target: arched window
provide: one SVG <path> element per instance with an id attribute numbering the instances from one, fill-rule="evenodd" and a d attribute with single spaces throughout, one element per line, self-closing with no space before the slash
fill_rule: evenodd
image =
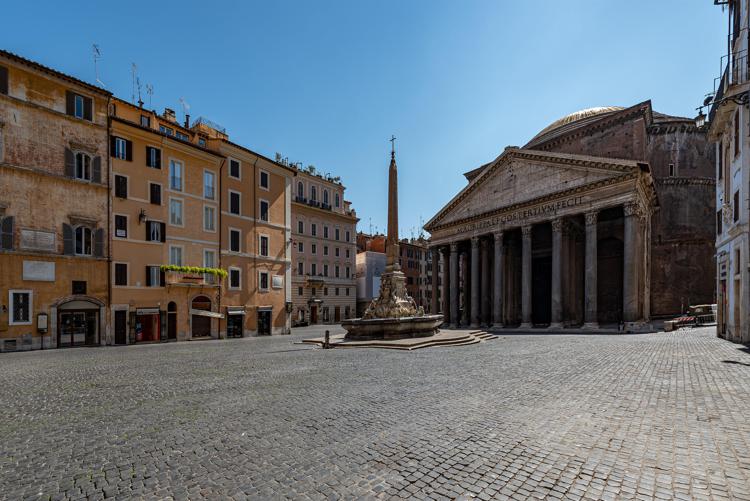
<path id="1" fill-rule="evenodd" d="M 297 192 L 297 196 L 300 198 L 304 198 L 304 184 L 300 181 L 299 183 L 298 181 Z"/>
<path id="2" fill-rule="evenodd" d="M 337 193 L 335 193 L 334 198 L 335 203 L 335 207 L 338 208 L 340 207 L 340 195 Z"/>
<path id="3" fill-rule="evenodd" d="M 90 228 L 83 226 L 78 226 L 75 230 L 75 255 L 83 255 L 90 256 L 92 253 L 92 232 Z"/>
<path id="4" fill-rule="evenodd" d="M 310 191 L 311 195 L 310 197 L 313 201 L 317 200 L 317 190 L 315 186 L 311 186 L 311 190 Z"/>
<path id="5" fill-rule="evenodd" d="M 329 204 L 329 192 L 328 190 L 324 190 L 323 193 L 323 203 L 327 205 Z"/>
<path id="6" fill-rule="evenodd" d="M 75 177 L 78 179 L 89 181 L 91 180 L 91 160 L 90 156 L 81 152 L 77 152 L 75 158 L 75 164 L 76 168 L 75 173 Z"/>

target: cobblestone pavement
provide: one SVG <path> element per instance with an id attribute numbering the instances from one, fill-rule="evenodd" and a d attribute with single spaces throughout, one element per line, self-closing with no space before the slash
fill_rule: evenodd
<path id="1" fill-rule="evenodd" d="M 710 329 L 643 335 L 506 335 L 478 345 L 407 352 L 369 349 L 321 350 L 292 343 L 302 338 L 322 335 L 321 329 L 296 330 L 290 336 L 111 348 L 74 349 L 0 355 L 0 497 L 4 499 L 204 499 L 347 499 L 366 498 L 469 499 L 750 499 L 750 354 L 746 348 L 716 339 Z"/>

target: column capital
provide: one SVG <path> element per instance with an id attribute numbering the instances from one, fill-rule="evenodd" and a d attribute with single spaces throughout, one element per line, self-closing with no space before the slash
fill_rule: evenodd
<path id="1" fill-rule="evenodd" d="M 592 226 L 597 224 L 598 220 L 598 210 L 590 210 L 592 211 L 587 211 L 585 214 L 585 222 L 586 226 Z"/>
<path id="2" fill-rule="evenodd" d="M 504 236 L 504 232 L 502 231 L 498 231 L 493 234 L 494 238 L 494 242 L 496 246 L 501 245 L 503 244 Z"/>
<path id="3" fill-rule="evenodd" d="M 480 239 L 478 236 L 474 236 L 472 237 L 471 238 L 471 245 L 472 249 L 475 248 L 477 248 L 479 245 Z"/>
<path id="4" fill-rule="evenodd" d="M 526 225 L 526 226 L 522 226 L 521 231 L 522 229 L 522 235 L 524 238 L 529 237 L 531 237 L 533 225 Z"/>
<path id="5" fill-rule="evenodd" d="M 458 249 L 458 243 L 456 242 L 451 242 L 449 245 L 450 252 L 453 253 L 457 253 Z"/>
<path id="6" fill-rule="evenodd" d="M 627 217 L 634 216 L 638 216 L 640 211 L 639 203 L 635 202 L 626 202 L 623 206 L 624 216 Z"/>
<path id="7" fill-rule="evenodd" d="M 558 217 L 551 220 L 552 231 L 557 233 L 561 232 L 563 228 L 564 222 L 563 218 Z"/>

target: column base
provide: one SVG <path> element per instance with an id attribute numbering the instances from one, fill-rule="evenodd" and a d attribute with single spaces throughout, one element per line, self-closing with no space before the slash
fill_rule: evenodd
<path id="1" fill-rule="evenodd" d="M 481 327 L 479 323 L 471 323 L 469 326 L 470 329 L 479 329 Z"/>
<path id="2" fill-rule="evenodd" d="M 492 329 L 503 329 L 504 327 L 505 326 L 501 323 L 494 323 L 489 326 Z"/>
<path id="3" fill-rule="evenodd" d="M 599 326 L 598 322 L 587 322 L 583 324 L 582 329 L 585 330 L 598 330 Z"/>
<path id="4" fill-rule="evenodd" d="M 519 329 L 529 329 L 533 328 L 533 325 L 531 323 L 527 322 L 524 322 L 520 324 Z"/>
<path id="5" fill-rule="evenodd" d="M 563 324 L 560 322 L 553 322 L 555 323 L 550 323 L 547 329 L 550 330 L 554 329 L 558 330 L 563 329 Z"/>

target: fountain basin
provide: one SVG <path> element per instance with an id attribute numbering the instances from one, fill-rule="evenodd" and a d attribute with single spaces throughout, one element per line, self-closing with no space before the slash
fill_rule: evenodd
<path id="1" fill-rule="evenodd" d="M 443 323 L 444 315 L 429 315 L 397 318 L 351 319 L 342 321 L 341 325 L 347 332 L 346 339 L 368 340 L 377 339 L 397 339 L 432 336 L 438 332 L 438 328 Z"/>

